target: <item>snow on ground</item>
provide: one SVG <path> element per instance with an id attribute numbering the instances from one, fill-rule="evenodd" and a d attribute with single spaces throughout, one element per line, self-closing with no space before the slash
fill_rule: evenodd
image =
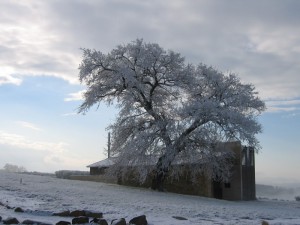
<path id="1" fill-rule="evenodd" d="M 125 218 L 127 222 L 133 217 L 141 215 L 146 215 L 149 224 L 154 225 L 158 224 L 169 225 L 208 224 L 261 224 L 261 221 L 265 220 L 272 224 L 300 224 L 300 202 L 292 201 L 275 201 L 269 200 L 247 201 L 241 201 L 235 202 L 206 198 L 195 196 L 182 195 L 171 193 L 161 193 L 150 190 L 103 183 L 66 180 L 45 176 L 18 174 L 0 172 L 0 202 L 13 207 L 20 207 L 27 211 L 24 213 L 16 213 L 12 210 L 0 205 L 0 217 L 5 218 L 12 216 L 21 220 L 28 219 L 51 223 L 55 223 L 61 220 L 72 220 L 69 218 L 63 218 L 51 216 L 52 212 L 59 212 L 65 210 L 70 210 L 83 209 L 103 212 L 105 218 L 109 223 L 113 219 Z M 186 218 L 188 220 L 178 220 L 172 217 L 177 216 Z M 19 182 L 22 178 L 22 184 Z"/>

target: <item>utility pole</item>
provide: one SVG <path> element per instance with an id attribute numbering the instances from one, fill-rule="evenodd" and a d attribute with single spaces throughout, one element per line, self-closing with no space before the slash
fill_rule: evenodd
<path id="1" fill-rule="evenodd" d="M 108 149 L 107 147 L 108 154 L 108 158 L 110 158 L 110 149 L 111 145 L 110 136 L 110 131 L 108 134 Z"/>

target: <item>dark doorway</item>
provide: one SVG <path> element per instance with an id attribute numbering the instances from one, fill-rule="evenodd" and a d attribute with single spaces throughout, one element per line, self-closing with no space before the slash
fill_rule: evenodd
<path id="1" fill-rule="evenodd" d="M 215 181 L 213 183 L 213 197 L 219 199 L 223 199 L 222 190 L 222 186 L 221 182 Z"/>

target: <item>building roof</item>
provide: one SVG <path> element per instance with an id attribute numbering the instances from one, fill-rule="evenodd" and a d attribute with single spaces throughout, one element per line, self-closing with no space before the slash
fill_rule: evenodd
<path id="1" fill-rule="evenodd" d="M 98 168 L 105 167 L 109 167 L 113 165 L 118 162 L 118 157 L 110 157 L 103 160 L 94 163 L 87 166 L 88 167 Z M 235 142 L 230 142 L 220 143 L 217 147 L 219 151 L 216 152 L 216 156 L 220 156 L 223 152 L 228 152 L 229 148 L 231 151 L 234 146 L 238 146 L 241 147 L 241 143 L 238 141 L 233 141 Z M 157 157 L 152 156 L 148 156 L 146 161 L 142 162 L 138 161 L 139 162 L 133 161 L 128 163 L 128 164 L 133 165 L 155 165 L 158 159 Z M 188 163 L 205 163 L 204 161 L 200 162 L 199 161 L 202 157 L 200 154 L 199 157 L 193 157 L 193 160 L 189 159 L 189 161 L 186 161 L 186 159 L 177 159 L 172 163 L 178 165 Z"/>
<path id="2" fill-rule="evenodd" d="M 99 168 L 103 167 L 107 167 L 111 166 L 115 164 L 115 162 L 113 162 L 117 159 L 114 157 L 109 157 L 111 158 L 107 158 L 103 160 L 96 162 L 87 166 L 88 167 L 97 167 Z"/>

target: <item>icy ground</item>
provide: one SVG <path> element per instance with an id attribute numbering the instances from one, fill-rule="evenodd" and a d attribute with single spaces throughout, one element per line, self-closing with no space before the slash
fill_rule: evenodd
<path id="1" fill-rule="evenodd" d="M 233 202 L 193 196 L 175 194 L 171 193 L 160 193 L 149 190 L 102 183 L 66 180 L 58 179 L 47 176 L 43 176 L 19 174 L 0 172 L 0 202 L 13 207 L 20 207 L 27 211 L 24 213 L 15 213 L 14 211 L 3 206 L 0 206 L 0 215 L 4 219 L 11 216 L 15 217 L 22 221 L 25 219 L 35 220 L 54 224 L 60 220 L 72 220 L 68 218 L 51 217 L 51 213 L 66 210 L 84 209 L 103 212 L 105 218 L 109 223 L 113 219 L 126 218 L 127 223 L 133 217 L 141 215 L 146 215 L 149 224 L 154 225 L 158 224 L 167 225 L 208 224 L 260 224 L 264 219 L 271 224 L 300 224 L 300 202 L 292 201 L 282 201 L 262 200 L 246 202 Z M 178 220 L 172 217 L 177 216 L 186 218 L 188 220 Z M 22 184 L 19 183 L 22 178 Z"/>

